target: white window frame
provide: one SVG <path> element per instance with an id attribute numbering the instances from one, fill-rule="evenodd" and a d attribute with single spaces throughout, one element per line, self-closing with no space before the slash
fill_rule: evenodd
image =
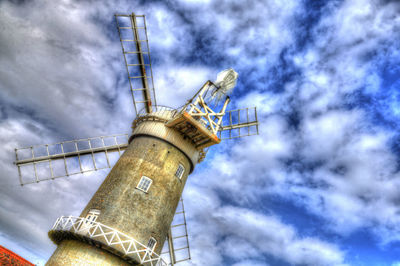
<path id="1" fill-rule="evenodd" d="M 152 179 L 146 176 L 142 176 L 136 188 L 142 191 L 147 193 L 149 189 L 152 184 Z M 144 186 L 146 182 L 146 181 L 150 183 L 146 186 L 148 187 Z"/>
<path id="2" fill-rule="evenodd" d="M 100 213 L 101 213 L 100 210 L 96 209 L 90 209 L 86 217 L 87 221 L 91 224 L 96 221 Z"/>
<path id="3" fill-rule="evenodd" d="M 83 221 L 82 225 L 80 227 L 80 231 L 86 233 L 87 233 L 97 219 L 100 213 L 101 213 L 100 210 L 96 209 L 90 209 L 88 213 Z"/>
<path id="4" fill-rule="evenodd" d="M 157 244 L 157 240 L 153 237 L 150 237 L 149 241 L 148 242 L 147 246 L 151 251 L 150 253 L 152 254 Z M 153 242 L 154 244 L 151 246 L 150 246 Z"/>
<path id="5" fill-rule="evenodd" d="M 175 176 L 180 179 L 182 179 L 183 175 L 185 171 L 185 166 L 184 168 L 183 164 L 179 163 L 178 167 L 175 173 Z"/>

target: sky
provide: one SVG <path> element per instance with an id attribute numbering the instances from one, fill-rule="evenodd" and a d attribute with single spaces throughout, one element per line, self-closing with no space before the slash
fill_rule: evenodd
<path id="1" fill-rule="evenodd" d="M 129 133 L 131 123 L 135 117 L 114 17 L 114 13 L 127 14 L 133 12 L 146 15 L 155 86 L 158 104 L 179 107 L 197 91 L 206 80 L 215 80 L 218 71 L 232 67 L 239 75 L 238 84 L 232 94 L 229 109 L 257 106 L 261 134 L 235 140 L 227 140 L 211 148 L 205 161 L 198 165 L 189 178 L 183 194 L 187 218 L 192 260 L 179 265 L 328 265 L 400 265 L 400 35 L 400 2 L 387 0 L 302 1 L 298 0 L 232 1 L 195 0 L 155 1 L 88 1 L 60 0 L 4 1 L 0 2 L 0 144 L 3 148 L 0 157 L 0 244 L 39 265 L 44 264 L 56 247 L 46 236 L 58 216 L 65 215 L 78 216 L 107 174 L 107 170 L 24 186 L 19 185 L 17 169 L 14 164 L 14 148 L 105 135 Z"/>

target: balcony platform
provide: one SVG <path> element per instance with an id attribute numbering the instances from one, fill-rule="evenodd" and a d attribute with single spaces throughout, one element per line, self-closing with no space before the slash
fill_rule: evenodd
<path id="1" fill-rule="evenodd" d="M 86 218 L 69 216 L 63 216 L 58 218 L 53 227 L 48 234 L 52 241 L 57 244 L 66 239 L 79 240 L 89 244 L 108 251 L 133 264 L 138 264 L 148 266 L 166 266 L 168 265 L 161 257 L 146 246 L 131 237 L 112 228 L 97 222 L 93 222 L 88 226 Z"/>
<path id="2" fill-rule="evenodd" d="M 219 144 L 221 140 L 201 123 L 201 120 L 197 120 L 191 116 L 188 112 L 184 111 L 176 116 L 165 124 L 168 127 L 174 128 L 187 137 L 193 141 L 196 147 L 199 151 L 203 149 L 211 146 L 215 144 Z"/>

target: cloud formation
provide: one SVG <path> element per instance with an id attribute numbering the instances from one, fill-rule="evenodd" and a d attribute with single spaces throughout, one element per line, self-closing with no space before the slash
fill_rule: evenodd
<path id="1" fill-rule="evenodd" d="M 353 235 L 362 232 L 371 239 L 375 262 L 396 265 L 395 253 L 391 247 L 399 242 L 400 234 L 397 228 L 400 221 L 398 192 L 400 187 L 398 142 L 399 114 L 399 52 L 400 5 L 395 1 L 328 1 L 322 4 L 311 1 L 166 1 L 104 1 L 100 2 L 64 0 L 60 1 L 0 2 L 0 142 L 4 150 L 1 154 L 0 241 L 34 262 L 44 263 L 55 247 L 47 238 L 47 232 L 58 216 L 79 214 L 106 174 L 106 171 L 23 187 L 18 186 L 17 172 L 13 165 L 14 148 L 85 137 L 128 132 L 134 115 L 114 19 L 114 13 L 129 13 L 146 14 L 158 104 L 176 107 L 181 105 L 208 79 L 214 79 L 218 71 L 232 66 L 239 74 L 238 86 L 233 93 L 231 108 L 257 106 L 260 120 L 260 136 L 225 142 L 211 149 L 205 162 L 201 164 L 190 178 L 184 193 L 193 258 L 187 265 L 347 265 L 371 262 L 358 253 L 358 244 L 348 244 Z M 382 257 L 383 247 L 389 252 Z"/>

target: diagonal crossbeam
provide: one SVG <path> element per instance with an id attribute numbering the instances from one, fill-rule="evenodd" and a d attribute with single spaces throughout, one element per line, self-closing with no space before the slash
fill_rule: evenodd
<path id="1" fill-rule="evenodd" d="M 216 135 L 220 130 L 222 120 L 225 114 L 226 107 L 230 101 L 230 97 L 226 97 L 225 101 L 219 113 L 214 110 L 207 104 L 205 99 L 208 97 L 210 92 L 217 89 L 214 83 L 207 81 L 202 87 L 195 95 L 192 99 L 189 100 L 187 104 L 183 107 L 181 112 L 185 111 L 191 116 L 195 118 L 203 124 L 212 134 Z"/>
<path id="2" fill-rule="evenodd" d="M 148 247 L 129 236 L 117 230 L 100 223 L 91 221 L 88 223 L 87 218 L 70 216 L 67 217 L 63 216 L 57 219 L 51 231 L 61 231 L 81 235 L 99 242 L 108 247 L 108 249 L 113 250 L 117 253 L 121 253 L 133 260 L 138 261 L 142 264 L 146 265 L 163 266 L 167 266 L 167 264 L 161 257 Z M 85 226 L 85 230 L 81 230 L 82 226 Z"/>

